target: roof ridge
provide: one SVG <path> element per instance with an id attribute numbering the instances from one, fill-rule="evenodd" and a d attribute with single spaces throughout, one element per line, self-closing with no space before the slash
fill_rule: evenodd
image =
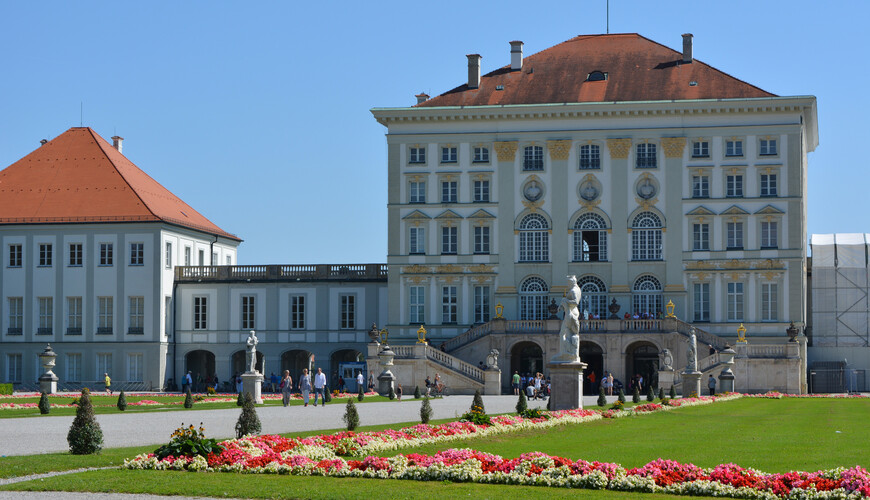
<path id="1" fill-rule="evenodd" d="M 95 140 L 97 145 L 104 155 L 106 159 L 128 187 L 151 215 L 160 218 L 139 194 L 126 177 L 118 168 L 114 161 L 110 157 L 108 153 L 101 143 L 101 140 L 108 145 L 108 142 L 103 139 L 94 130 L 87 126 L 87 129 Z"/>

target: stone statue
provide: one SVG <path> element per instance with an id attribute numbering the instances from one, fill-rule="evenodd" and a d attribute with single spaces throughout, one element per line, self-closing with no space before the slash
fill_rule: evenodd
<path id="1" fill-rule="evenodd" d="M 486 369 L 498 369 L 498 361 L 499 351 L 496 349 L 492 349 L 486 359 Z"/>
<path id="2" fill-rule="evenodd" d="M 687 361 L 687 365 L 685 371 L 687 373 L 692 373 L 697 372 L 697 343 L 694 326 L 692 327 L 690 336 L 687 342 L 687 351 L 686 355 Z"/>
<path id="3" fill-rule="evenodd" d="M 256 372 L 256 362 L 257 358 L 256 356 L 258 340 L 255 334 L 255 330 L 251 330 L 247 339 L 246 344 L 247 348 L 246 357 L 246 365 L 248 368 L 247 372 L 252 373 Z"/>
<path id="4" fill-rule="evenodd" d="M 672 353 L 666 348 L 661 351 L 661 362 L 663 366 L 661 369 L 663 370 L 672 371 L 673 369 L 673 358 Z"/>
<path id="5" fill-rule="evenodd" d="M 579 360 L 579 336 L 580 326 L 579 319 L 580 315 L 579 306 L 581 299 L 581 291 L 577 283 L 576 276 L 570 275 L 568 278 L 571 284 L 566 294 L 562 299 L 559 308 L 564 311 L 563 321 L 560 330 L 560 344 L 559 353 L 556 360 L 566 362 L 571 362 Z"/>

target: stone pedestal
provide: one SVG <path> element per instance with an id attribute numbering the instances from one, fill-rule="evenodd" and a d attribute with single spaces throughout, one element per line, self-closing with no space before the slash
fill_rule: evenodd
<path id="1" fill-rule="evenodd" d="M 242 381 L 242 389 L 244 393 L 250 393 L 252 396 L 255 404 L 263 404 L 263 400 L 261 395 L 262 385 L 264 379 L 263 375 L 258 372 L 247 372 L 241 375 Z"/>
<path id="2" fill-rule="evenodd" d="M 701 396 L 701 378 L 702 372 L 684 372 L 681 374 L 682 378 L 682 398 Z"/>
<path id="3" fill-rule="evenodd" d="M 565 363 L 548 363 L 550 373 L 551 383 L 550 408 L 553 410 L 560 410 L 582 408 L 583 378 L 587 364 L 578 360 L 573 362 Z"/>
<path id="4" fill-rule="evenodd" d="M 378 382 L 378 393 L 382 396 L 388 397 L 391 389 L 395 390 L 396 376 L 391 372 L 390 367 L 394 366 L 393 361 L 395 354 L 391 349 L 388 344 L 384 343 L 378 355 L 380 360 L 380 364 L 383 369 L 381 373 L 377 378 Z"/>
<path id="5" fill-rule="evenodd" d="M 659 387 L 664 388 L 665 394 L 669 394 L 670 388 L 674 386 L 675 380 L 676 375 L 674 370 L 658 370 L 658 383 Z"/>
<path id="6" fill-rule="evenodd" d="M 52 370 L 55 365 L 55 362 L 57 355 L 48 343 L 44 351 L 38 355 L 41 364 L 45 371 L 39 378 L 40 392 L 50 394 L 57 392 L 57 385 L 58 377 L 54 374 Z"/>
<path id="7" fill-rule="evenodd" d="M 719 381 L 719 392 L 734 392 L 735 382 L 735 377 L 731 368 L 734 363 L 734 358 L 737 353 L 731 348 L 726 346 L 726 349 L 720 351 L 720 360 L 725 366 L 718 377 Z"/>
<path id="8" fill-rule="evenodd" d="M 487 368 L 484 372 L 484 395 L 501 395 L 501 370 L 497 368 Z"/>

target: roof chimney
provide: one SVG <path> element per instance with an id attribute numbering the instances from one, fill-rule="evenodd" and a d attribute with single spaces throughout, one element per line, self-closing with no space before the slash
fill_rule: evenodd
<path id="1" fill-rule="evenodd" d="M 42 139 L 41 141 L 40 139 L 40 145 L 43 146 L 48 142 L 50 142 L 46 139 Z"/>
<path id="2" fill-rule="evenodd" d="M 682 35 L 683 41 L 683 47 L 682 62 L 689 64 L 693 62 L 693 35 L 689 33 Z"/>
<path id="3" fill-rule="evenodd" d="M 420 93 L 415 96 L 417 100 L 417 104 L 420 104 L 428 100 L 430 96 L 428 94 L 424 93 Z"/>
<path id="4" fill-rule="evenodd" d="M 474 89 L 479 88 L 480 84 L 481 76 L 480 61 L 482 56 L 478 54 L 467 54 L 468 62 L 468 87 Z"/>
<path id="5" fill-rule="evenodd" d="M 113 136 L 112 138 L 113 142 L 113 146 L 119 153 L 122 152 L 122 144 L 124 139 L 121 137 L 117 136 Z"/>
<path id="6" fill-rule="evenodd" d="M 511 70 L 521 70 L 523 65 L 523 45 L 524 45 L 522 41 L 510 41 L 511 51 Z"/>

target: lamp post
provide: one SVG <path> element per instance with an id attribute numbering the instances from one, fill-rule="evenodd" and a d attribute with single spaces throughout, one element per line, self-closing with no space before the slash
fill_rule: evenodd
<path id="1" fill-rule="evenodd" d="M 417 343 L 420 344 L 425 344 L 427 343 L 426 336 L 427 331 L 426 330 L 422 324 L 421 324 L 417 332 L 418 339 Z"/>
<path id="2" fill-rule="evenodd" d="M 667 312 L 666 317 L 670 318 L 674 318 L 676 317 L 674 313 L 675 305 L 670 299 L 666 305 L 666 310 Z"/>
<path id="3" fill-rule="evenodd" d="M 745 336 L 745 334 L 747 330 L 741 322 L 737 330 L 738 336 L 737 342 L 743 344 L 747 343 Z"/>

